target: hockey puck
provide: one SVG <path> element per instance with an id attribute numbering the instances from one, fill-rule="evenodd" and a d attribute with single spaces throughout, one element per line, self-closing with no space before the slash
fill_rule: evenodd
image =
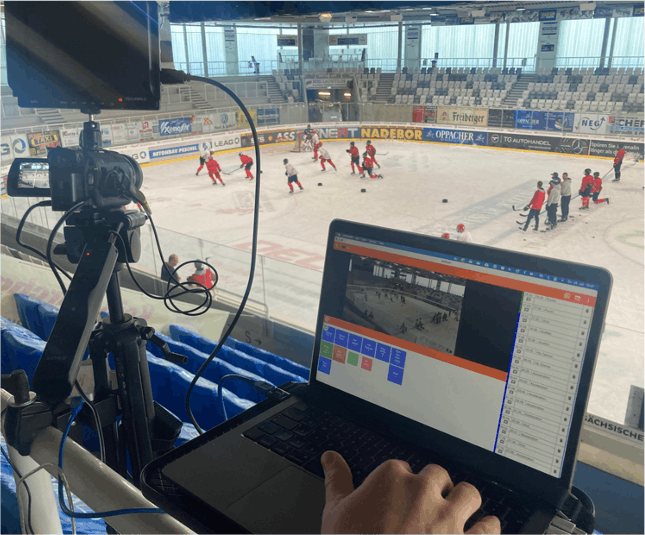
<path id="1" fill-rule="evenodd" d="M 322 186 L 323 184 L 322 183 L 318 183 L 318 186 Z"/>
<path id="2" fill-rule="evenodd" d="M 447 199 L 443 199 L 442 201 L 443 203 L 447 203 L 449 201 Z"/>
<path id="3" fill-rule="evenodd" d="M 366 189 L 362 188 L 364 189 L 361 189 L 361 192 L 364 192 L 362 193 L 366 192 Z"/>

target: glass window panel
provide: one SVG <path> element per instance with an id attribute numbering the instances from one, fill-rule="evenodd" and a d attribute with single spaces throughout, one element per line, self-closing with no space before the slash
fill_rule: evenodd
<path id="1" fill-rule="evenodd" d="M 439 66 L 473 66 L 488 66 L 492 65 L 491 57 L 493 53 L 494 37 L 495 30 L 492 24 L 485 25 L 445 26 L 423 26 L 422 35 L 421 54 L 422 58 L 434 58 L 435 53 L 439 53 Z"/>
<path id="2" fill-rule="evenodd" d="M 605 23 L 605 19 L 585 19 L 581 20 L 566 20 L 559 23 L 558 41 L 556 51 L 556 67 L 596 67 L 600 65 L 600 59 Z"/>
<path id="3" fill-rule="evenodd" d="M 186 24 L 187 49 L 190 73 L 200 76 L 204 76 L 204 63 L 203 46 L 201 28 L 201 24 Z"/>
<path id="4" fill-rule="evenodd" d="M 186 55 L 186 48 L 184 38 L 184 24 L 170 24 L 171 34 L 171 38 L 173 54 L 173 61 L 176 68 L 183 70 L 187 68 L 186 65 L 187 60 Z"/>
<path id="5" fill-rule="evenodd" d="M 628 17 L 615 19 L 615 28 L 616 36 L 614 44 L 612 63 L 611 67 L 643 67 L 644 33 L 645 18 L 641 17 Z"/>

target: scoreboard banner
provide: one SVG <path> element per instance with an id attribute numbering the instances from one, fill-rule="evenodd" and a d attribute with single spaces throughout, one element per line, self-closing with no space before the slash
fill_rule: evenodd
<path id="1" fill-rule="evenodd" d="M 277 47 L 290 46 L 294 47 L 298 46 L 297 39 L 297 35 L 285 35 L 279 34 L 275 37 L 277 37 Z"/>
<path id="2" fill-rule="evenodd" d="M 367 46 L 367 34 L 342 34 L 338 35 L 329 35 L 329 46 Z"/>

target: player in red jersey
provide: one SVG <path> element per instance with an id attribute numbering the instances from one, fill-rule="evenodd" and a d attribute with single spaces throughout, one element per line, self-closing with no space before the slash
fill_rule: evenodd
<path id="1" fill-rule="evenodd" d="M 378 163 L 375 158 L 376 150 L 374 146 L 372 145 L 370 140 L 369 139 L 366 143 L 366 151 L 369 155 L 371 159 L 378 167 L 380 170 L 380 166 Z"/>
<path id="2" fill-rule="evenodd" d="M 225 185 L 220 175 L 221 168 L 218 162 L 211 155 L 211 159 L 206 162 L 207 167 L 209 176 L 211 178 L 213 185 L 217 185 L 216 177 L 224 187 Z"/>
<path id="3" fill-rule="evenodd" d="M 200 165 L 196 173 L 197 177 L 199 173 L 203 168 L 206 164 L 206 162 L 213 156 L 206 150 L 205 150 L 201 152 L 199 157 Z"/>
<path id="4" fill-rule="evenodd" d="M 598 199 L 599 194 L 602 189 L 602 179 L 597 171 L 593 175 L 594 180 L 593 187 L 591 192 L 593 200 L 595 204 L 599 204 L 605 202 L 609 205 L 609 198 Z"/>
<path id="5" fill-rule="evenodd" d="M 374 163 L 367 152 L 363 152 L 363 166 L 364 170 L 368 173 L 369 177 L 373 179 L 376 178 L 382 178 L 382 175 L 378 175 L 373 172 Z M 361 174 L 361 178 L 363 178 L 365 174 Z"/>
<path id="6" fill-rule="evenodd" d="M 594 184 L 594 178 L 591 173 L 591 169 L 587 168 L 584 172 L 585 172 L 585 176 L 583 177 L 581 187 L 579 192 L 582 199 L 582 206 L 578 209 L 585 210 L 589 210 L 589 200 Z"/>
<path id="7" fill-rule="evenodd" d="M 625 155 L 625 151 L 622 145 L 618 145 L 618 150 L 615 156 L 613 166 L 615 174 L 613 181 L 620 181 L 620 175 L 621 177 L 620 169 Z"/>
<path id="8" fill-rule="evenodd" d="M 543 188 L 543 182 L 538 180 L 537 185 L 537 189 L 528 205 L 524 209 L 530 209 L 524 228 L 521 230 L 526 231 L 532 219 L 535 219 L 536 224 L 534 230 L 537 231 L 539 227 L 539 215 L 543 205 L 546 195 L 546 193 Z"/>
<path id="9" fill-rule="evenodd" d="M 253 164 L 253 159 L 242 153 L 240 153 L 240 158 L 242 163 L 240 167 L 245 167 L 246 177 L 251 180 L 254 179 L 253 175 L 250 171 L 251 167 Z"/>
<path id="10" fill-rule="evenodd" d="M 320 152 L 320 156 L 319 157 L 322 169 L 321 171 L 326 171 L 325 164 L 325 162 L 328 162 L 337 172 L 337 169 L 335 165 L 332 161 L 330 156 L 327 150 L 321 147 L 319 147 Z M 322 143 L 319 144 L 322 146 Z"/>
<path id="11" fill-rule="evenodd" d="M 352 175 L 355 174 L 355 170 L 354 165 L 358 168 L 359 173 L 363 174 L 363 170 L 360 164 L 359 153 L 359 149 L 356 147 L 354 142 L 350 142 L 350 149 L 345 151 L 350 154 L 351 161 Z"/>
<path id="12" fill-rule="evenodd" d="M 195 273 L 191 275 L 187 278 L 187 282 L 191 282 L 195 283 L 200 284 L 209 290 L 213 289 L 217 281 L 217 275 L 215 274 L 201 263 L 197 261 L 194 265 L 196 269 Z"/>

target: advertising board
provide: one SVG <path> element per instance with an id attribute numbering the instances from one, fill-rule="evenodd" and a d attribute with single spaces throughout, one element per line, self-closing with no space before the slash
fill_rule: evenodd
<path id="1" fill-rule="evenodd" d="M 622 145 L 625 151 L 629 153 L 636 153 L 640 155 L 639 159 L 643 159 L 643 155 L 644 147 L 643 143 L 631 143 L 619 141 L 595 140 L 591 140 L 590 144 L 589 155 L 594 156 L 614 157 L 618 149 L 618 145 Z"/>
<path id="2" fill-rule="evenodd" d="M 469 126 L 487 126 L 488 116 L 488 109 L 482 108 L 445 107 L 439 107 L 437 110 L 437 123 L 442 124 Z"/>
<path id="3" fill-rule="evenodd" d="M 589 147 L 589 141 L 585 139 L 576 139 L 559 137 L 543 136 L 533 136 L 522 134 L 494 133 L 489 133 L 488 138 L 488 146 L 518 149 L 533 151 L 583 155 L 588 153 Z"/>
<path id="4" fill-rule="evenodd" d="M 437 122 L 437 106 L 413 106 L 413 122 L 429 123 L 433 124 Z"/>
<path id="5" fill-rule="evenodd" d="M 573 130 L 578 133 L 599 134 L 606 134 L 609 132 L 610 116 L 603 114 L 584 113 L 575 113 Z"/>
<path id="6" fill-rule="evenodd" d="M 486 146 L 487 144 L 488 132 L 468 131 L 451 129 L 429 128 L 423 128 L 423 140 L 425 141 L 480 146 Z"/>
<path id="7" fill-rule="evenodd" d="M 187 118 L 183 118 L 159 120 L 159 133 L 161 136 L 178 135 L 186 134 L 192 132 L 192 116 Z"/>
<path id="8" fill-rule="evenodd" d="M 360 137 L 364 139 L 381 139 L 417 141 L 423 141 L 423 129 L 414 127 L 360 127 Z"/>
<path id="9" fill-rule="evenodd" d="M 80 128 L 68 128 L 60 130 L 61 146 L 65 148 L 75 147 L 79 147 L 79 140 L 80 134 L 83 129 L 79 127 Z"/>
<path id="10" fill-rule="evenodd" d="M 643 118 L 618 115 L 616 116 L 610 116 L 609 121 L 609 133 L 615 135 L 622 135 L 643 136 L 644 130 L 644 124 L 645 122 Z"/>
<path id="11" fill-rule="evenodd" d="M 139 124 L 141 124 L 139 134 L 139 139 L 142 141 L 153 140 L 154 138 L 152 125 L 151 121 L 144 120 Z"/>
<path id="12" fill-rule="evenodd" d="M 32 157 L 47 156 L 47 148 L 51 148 L 60 146 L 60 135 L 59 130 L 50 130 L 39 133 L 28 133 L 27 136 L 30 153 L 29 155 Z"/>
<path id="13" fill-rule="evenodd" d="M 295 143 L 297 135 L 297 130 L 281 130 L 279 131 L 269 131 L 258 133 L 258 139 L 261 146 L 279 143 Z M 241 138 L 241 147 L 247 147 L 254 146 L 251 134 L 244 134 Z M 318 128 L 317 132 L 321 132 Z"/>
<path id="14" fill-rule="evenodd" d="M 244 113 L 240 110 L 235 110 L 235 126 L 238 128 L 250 128 L 249 124 Z M 257 109 L 247 109 L 254 123 L 257 123 Z"/>
<path id="15" fill-rule="evenodd" d="M 15 158 L 25 158 L 30 156 L 29 141 L 26 134 L 15 134 L 13 135 L 7 135 L 3 137 L 0 146 L 0 152 L 2 161 L 4 164 L 8 164 Z"/>
<path id="16" fill-rule="evenodd" d="M 550 131 L 573 132 L 575 121 L 575 114 L 563 112 L 549 112 L 525 110 L 515 110 L 515 128 L 521 129 L 542 130 Z"/>
<path id="17" fill-rule="evenodd" d="M 145 145 L 129 145 L 131 146 L 116 147 L 110 150 L 123 154 L 132 158 L 140 164 L 145 163 L 149 161 L 149 156 L 147 148 Z"/>
<path id="18" fill-rule="evenodd" d="M 183 144 L 178 146 L 174 145 L 156 148 L 148 151 L 149 159 L 153 161 L 176 159 L 180 157 L 192 154 L 196 154 L 202 150 L 198 141 L 190 144 Z"/>

